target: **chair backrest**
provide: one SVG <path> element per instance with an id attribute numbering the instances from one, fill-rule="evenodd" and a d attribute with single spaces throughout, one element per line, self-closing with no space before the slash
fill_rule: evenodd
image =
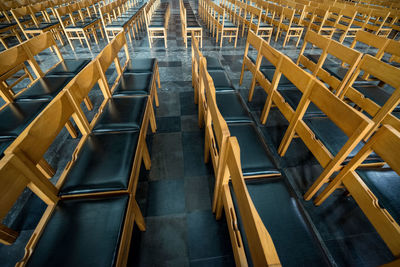
<path id="1" fill-rule="evenodd" d="M 386 54 L 386 53 L 390 55 L 389 63 L 394 61 L 400 63 L 400 41 L 392 40 L 394 39 L 389 39 L 387 45 L 375 56 L 380 59 Z"/>
<path id="2" fill-rule="evenodd" d="M 75 109 L 71 100 L 67 93 L 63 91 L 52 100 L 52 101 L 17 138 L 15 140 L 6 150 L 3 154 L 10 154 L 12 153 L 25 158 L 31 163 L 30 166 L 35 166 L 42 160 L 44 155 L 57 136 L 67 123 L 72 116 L 83 134 L 88 127 L 84 129 L 79 126 L 83 123 L 78 122 L 76 114 L 78 111 Z"/>
<path id="3" fill-rule="evenodd" d="M 352 43 L 349 47 L 357 49 L 356 44 L 358 43 L 362 43 L 376 50 L 377 51 L 373 53 L 376 55 L 378 54 L 379 50 L 384 49 L 388 42 L 388 39 L 368 32 L 366 31 L 357 31 L 356 36 Z"/>
<path id="4" fill-rule="evenodd" d="M 25 167 L 25 162 L 15 155 L 11 154 L 9 155 L 5 155 L 0 162 L 0 225 L 1 229 L 0 238 L 0 243 L 9 245 L 14 242 L 18 234 L 1 223 L 7 215 L 23 192 L 28 187 L 44 202 L 49 205 L 55 205 L 57 202 L 57 192 L 54 186 L 46 178 L 41 176 L 40 172 L 33 172 Z"/>
<path id="5" fill-rule="evenodd" d="M 330 56 L 330 60 L 333 56 L 336 60 L 340 60 L 342 64 L 346 66 L 347 70 L 342 80 L 332 75 L 324 69 L 324 64 L 322 63 L 319 68 L 316 75 L 317 77 L 330 86 L 335 95 L 339 96 L 351 77 L 352 74 L 356 68 L 360 61 L 362 57 L 362 53 L 361 53 L 338 42 L 333 39 L 329 44 L 327 49 L 326 54 Z M 324 61 L 328 58 L 324 57 Z"/>
<path id="6" fill-rule="evenodd" d="M 246 186 L 244 178 L 242 173 L 239 144 L 236 137 L 230 137 L 227 143 L 226 160 L 221 168 L 227 169 L 229 172 L 234 194 L 242 221 L 247 240 L 252 240 L 248 243 L 252 261 L 255 266 L 280 266 L 281 264 L 272 239 L 264 225 L 260 222 L 260 218 L 250 196 Z M 228 181 L 226 181 L 224 186 L 228 186 Z"/>
<path id="7" fill-rule="evenodd" d="M 43 73 L 40 68 L 33 56 L 27 48 L 27 44 L 30 40 L 26 42 L 13 47 L 0 53 L 0 95 L 7 103 L 12 102 L 14 98 L 17 94 L 11 90 L 24 79 L 19 79 L 10 85 L 7 81 L 10 77 L 19 71 L 23 69 L 29 77 L 32 84 L 34 81 L 33 77 L 25 66 L 25 62 L 27 62 L 33 70 L 38 79 L 40 77 L 44 74 Z"/>
<path id="8" fill-rule="evenodd" d="M 322 64 L 326 57 L 326 52 L 331 42 L 331 39 L 325 37 L 313 31 L 309 30 L 308 30 L 305 35 L 303 45 L 300 51 L 299 56 L 297 60 L 297 65 L 301 65 L 300 64 L 309 70 L 314 74 L 316 74 L 318 70 L 318 68 L 322 66 Z M 318 63 L 315 63 L 303 54 L 309 52 L 309 49 L 305 49 L 311 44 L 311 48 L 316 47 L 322 50 L 323 51 L 319 52 L 320 56 Z"/>

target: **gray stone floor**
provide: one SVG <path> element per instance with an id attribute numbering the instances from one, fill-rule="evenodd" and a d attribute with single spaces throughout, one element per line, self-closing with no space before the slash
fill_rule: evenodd
<path id="1" fill-rule="evenodd" d="M 156 57 L 159 62 L 162 87 L 159 91 L 160 107 L 156 109 L 158 129 L 156 134 L 147 136 L 152 159 L 152 167 L 150 171 L 142 171 L 138 189 L 137 198 L 145 216 L 147 227 L 147 232 L 139 232 L 135 227 L 133 235 L 129 266 L 235 266 L 227 228 L 225 220 L 216 221 L 211 210 L 211 199 L 214 180 L 212 166 L 203 164 L 203 153 L 204 133 L 197 125 L 197 108 L 193 101 L 193 89 L 191 85 L 191 59 L 190 46 L 186 49 L 181 37 L 178 0 L 170 0 L 171 8 L 171 16 L 168 34 L 168 49 L 165 49 L 162 40 L 157 41 L 151 50 L 143 33 L 129 45 L 132 58 Z M 322 242 L 328 249 L 332 257 L 332 262 L 340 266 L 377 266 L 393 259 L 392 255 L 351 197 L 343 196 L 344 192 L 338 191 L 321 207 L 315 207 L 312 203 L 303 201 L 301 196 L 311 183 L 311 177 L 316 177 L 321 172 L 321 168 L 311 154 L 300 140 L 295 140 L 284 159 L 278 156 L 276 150 L 284 130 L 287 123 L 277 110 L 273 110 L 266 126 L 258 125 L 273 155 L 285 178 L 298 197 Z M 13 211 L 8 217 L 6 223 L 22 233 L 16 243 L 11 246 L 0 245 L 0 266 L 12 266 L 24 255 L 24 247 L 46 206 L 35 196 L 27 192 L 21 198 Z M 251 79 L 249 73 L 245 74 L 243 85 L 238 85 L 244 50 L 245 38 L 240 38 L 235 49 L 232 43 L 227 43 L 221 50 L 206 30 L 202 50 L 205 55 L 213 55 L 221 60 L 236 89 L 246 98 Z M 70 138 L 64 129 L 45 157 L 57 170 L 56 181 L 78 141 Z M 68 45 L 60 48 L 64 58 L 94 58 L 106 44 L 103 40 L 90 51 L 76 43 L 77 50 L 73 53 Z M 251 113 L 257 122 L 266 96 L 263 90 L 257 88 L 253 103 L 247 103 Z M 271 45 L 295 59 L 300 51 L 290 41 L 286 48 L 281 47 L 282 39 L 277 42 L 271 41 Z M 38 58 L 42 66 L 51 66 L 56 58 L 50 53 L 45 53 Z M 99 90 L 92 90 L 90 97 L 97 108 L 102 100 Z M 197 2 L 191 0 L 192 9 L 197 10 Z M 89 117 L 93 116 L 93 112 L 87 112 Z"/>

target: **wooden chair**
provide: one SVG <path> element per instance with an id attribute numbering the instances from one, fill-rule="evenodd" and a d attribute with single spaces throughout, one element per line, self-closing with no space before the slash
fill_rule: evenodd
<path id="1" fill-rule="evenodd" d="M 152 20 L 152 16 L 149 12 L 145 14 L 146 20 L 146 26 L 148 35 L 148 39 L 150 48 L 152 47 L 152 43 L 153 39 L 160 39 L 158 38 L 164 39 L 164 45 L 166 49 L 167 47 L 167 35 L 168 25 L 170 14 L 170 7 L 168 4 L 168 6 L 164 12 L 162 21 L 158 21 Z"/>
<path id="2" fill-rule="evenodd" d="M 205 59 L 200 59 L 200 92 L 204 92 L 206 98 L 205 127 L 205 162 L 211 161 L 214 167 L 215 179 L 215 183 L 213 201 L 213 209 L 216 213 L 217 218 L 220 218 L 222 211 L 221 200 L 221 192 L 222 178 L 224 170 L 220 168 L 220 164 L 224 159 L 228 138 L 231 134 L 238 137 L 239 142 L 243 144 L 243 155 L 253 153 L 254 157 L 248 158 L 242 157 L 242 171 L 247 178 L 252 178 L 280 176 L 280 172 L 277 170 L 268 153 L 266 147 L 258 133 L 253 122 L 243 122 L 235 120 L 231 121 L 230 119 L 226 121 L 217 107 L 215 87 L 211 77 L 207 72 Z"/>
<path id="3" fill-rule="evenodd" d="M 2 189 L 2 196 L 8 198 L 7 202 L 1 201 L 3 215 L 10 207 L 5 205 L 12 204 L 25 187 L 29 186 L 48 206 L 30 239 L 26 248 L 26 254 L 18 265 L 23 266 L 27 264 L 33 264 L 46 265 L 50 263 L 67 262 L 73 265 L 85 264 L 89 258 L 87 253 L 94 253 L 90 260 L 92 265 L 94 258 L 98 259 L 98 263 L 107 261 L 110 265 L 122 266 L 126 265 L 133 226 L 135 220 L 141 230 L 145 231 L 145 222 L 132 192 L 118 195 L 104 195 L 100 194 L 78 198 L 68 198 L 60 199 L 57 195 L 57 188 L 50 183 L 36 168 L 33 164 L 37 160 L 51 139 L 55 137 L 62 128 L 65 122 L 72 116 L 76 117 L 77 113 L 65 92 L 56 98 L 30 128 L 26 129 L 26 135 L 21 136 L 18 140 L 16 148 L 12 153 L 6 155 L 0 166 Z M 47 246 L 54 247 L 58 241 L 62 240 L 63 247 L 49 254 Z M 79 257 L 77 250 L 86 252 L 84 257 Z M 75 229 L 88 229 L 78 235 Z M 96 210 L 95 214 L 88 215 L 92 210 Z M 76 243 L 82 243 L 78 250 Z M 8 178 L 12 178 L 14 182 L 10 183 Z M 94 240 L 94 237 L 100 237 L 100 240 Z M 97 224 L 92 224 L 94 218 Z M 62 232 L 53 229 L 63 229 Z M 42 133 L 46 128 L 46 135 Z"/>
<path id="4" fill-rule="evenodd" d="M 274 178 L 250 180 L 243 176 L 241 169 L 241 162 L 246 155 L 242 154 L 243 147 L 234 136 L 228 138 L 225 160 L 221 164 L 225 174 L 222 187 L 222 203 L 231 240 L 236 266 L 277 266 L 294 265 L 315 266 L 329 265 L 326 260 L 326 253 L 318 244 L 313 230 L 308 227 L 307 219 L 303 216 L 296 199 L 282 178 Z"/>
<path id="5" fill-rule="evenodd" d="M 365 138 L 365 140 L 372 135 L 375 130 L 383 123 L 388 123 L 397 128 L 399 124 L 397 119 L 392 115 L 392 111 L 399 110 L 398 106 L 400 102 L 400 69 L 390 65 L 376 58 L 369 55 L 364 55 L 343 91 L 340 97 L 356 105 L 360 109 L 370 115 L 374 124 Z M 354 84 L 361 71 L 375 77 L 389 86 L 394 90 L 391 94 L 375 84 Z"/>
<path id="6" fill-rule="evenodd" d="M 186 9 L 183 5 L 183 2 L 184 1 L 180 0 L 180 9 L 182 29 L 182 34 L 184 41 L 186 49 L 187 47 L 187 39 L 190 38 L 199 38 L 200 40 L 200 45 L 202 48 L 203 38 L 203 33 L 201 25 L 198 23 L 196 19 L 192 20 L 188 20 L 187 17 Z"/>
<path id="7" fill-rule="evenodd" d="M 255 73 L 256 62 L 257 56 L 256 56 L 250 53 L 257 51 L 255 52 L 259 53 L 263 40 L 259 37 L 252 31 L 250 30 L 248 33 L 247 39 L 246 40 L 246 44 L 244 53 L 242 66 L 239 84 L 242 85 L 245 70 L 249 70 L 253 75 L 254 77 Z"/>
<path id="8" fill-rule="evenodd" d="M 126 37 L 120 33 L 113 40 L 113 46 L 107 46 L 98 57 L 102 72 L 105 76 L 107 71 L 113 62 L 117 72 L 117 76 L 114 81 L 109 81 L 110 90 L 113 96 L 144 95 L 149 95 L 152 102 L 153 100 L 158 108 L 159 103 L 156 85 L 158 71 L 154 72 L 145 71 L 139 72 L 126 71 L 129 64 L 128 60 L 122 67 L 118 54 L 121 49 L 127 50 Z"/>
<path id="9" fill-rule="evenodd" d="M 339 14 L 339 16 L 334 26 L 336 30 L 341 32 L 341 35 L 338 42 L 343 43 L 344 39 L 350 37 L 355 37 L 357 32 L 361 30 L 362 30 L 362 28 L 354 23 L 354 19 L 355 19 L 357 12 L 355 11 L 356 10 L 343 8 Z"/>
<path id="10" fill-rule="evenodd" d="M 235 48 L 237 43 L 238 30 L 238 26 L 237 26 L 230 21 L 227 17 L 224 9 L 220 7 L 213 3 L 212 7 L 214 10 L 216 15 L 215 22 L 215 26 L 216 42 L 218 43 L 219 37 L 220 39 L 220 47 L 222 47 L 224 37 L 225 38 L 229 38 L 229 42 L 233 38 L 235 39 L 234 46 Z"/>
<path id="11" fill-rule="evenodd" d="M 272 36 L 273 29 L 271 25 L 269 25 L 263 21 L 262 20 L 262 10 L 258 8 L 252 6 L 248 6 L 247 8 L 247 12 L 249 12 L 250 16 L 250 20 L 249 29 L 251 29 L 254 33 L 262 38 L 266 38 L 269 43 Z"/>
<path id="12" fill-rule="evenodd" d="M 320 34 L 325 36 L 329 36 L 329 38 L 332 38 L 333 34 L 334 34 L 335 30 L 334 26 L 329 26 L 329 23 L 327 23 L 327 20 L 329 16 L 329 12 L 326 10 L 318 8 L 317 7 L 314 11 L 310 24 L 308 26 L 308 30 L 312 30 Z"/>
<path id="13" fill-rule="evenodd" d="M 372 128 L 373 124 L 367 117 L 344 102 L 332 94 L 333 93 L 319 81 L 297 66 L 288 58 L 282 55 L 278 62 L 273 81 L 269 89 L 268 96 L 261 117 L 262 123 L 265 123 L 272 105 L 275 104 L 283 115 L 290 123 L 280 144 L 277 152 L 282 156 L 284 156 L 293 138 L 295 133 L 299 136 L 324 169 L 324 170 L 305 195 L 305 199 L 309 200 L 330 177 L 334 172 L 341 168 L 343 163 L 354 149 L 363 139 Z M 296 108 L 286 102 L 280 91 L 278 85 L 282 75 L 294 85 L 296 89 L 302 91 L 302 97 Z M 317 109 L 318 113 L 324 112 L 325 116 L 304 116 L 309 105 L 314 105 L 313 110 Z M 284 91 L 285 87 L 280 90 Z"/>
<path id="14" fill-rule="evenodd" d="M 343 184 L 373 225 L 395 257 L 400 254 L 400 236 L 399 215 L 398 206 L 396 207 L 396 201 L 398 194 L 396 190 L 399 186 L 398 182 L 400 170 L 400 163 L 397 154 L 400 148 L 400 132 L 389 125 L 383 125 L 358 153 L 339 173 L 317 197 L 313 202 L 317 205 L 321 205 L 330 195 L 334 191 Z M 360 169 L 361 164 L 372 152 L 377 153 L 389 166 L 384 168 L 370 169 Z"/>
<path id="15" fill-rule="evenodd" d="M 90 33 L 93 34 L 96 44 L 98 44 L 98 41 L 95 27 L 98 22 L 98 20 L 85 21 L 80 13 L 80 6 L 76 3 L 75 5 L 61 6 L 53 10 L 57 16 L 62 27 L 66 37 L 72 49 L 72 50 L 76 50 L 71 40 L 79 40 L 79 41 L 83 47 L 82 39 L 85 41 L 89 49 L 92 49 L 89 41 L 90 37 Z M 71 21 L 71 25 L 67 25 L 64 19 L 65 16 L 68 16 Z M 78 12 L 79 18 L 81 18 L 77 20 L 75 15 L 74 17 L 74 12 Z"/>
<path id="16" fill-rule="evenodd" d="M 338 42 L 319 35 L 312 31 L 308 31 L 304 40 L 304 44 L 297 61 L 297 65 L 301 65 L 310 71 L 315 76 L 323 82 L 328 85 L 330 90 L 336 95 L 340 95 L 360 61 L 362 56 L 362 53 L 343 45 Z M 306 47 L 308 43 L 321 49 L 322 51 L 321 55 L 319 55 L 304 53 L 306 51 Z M 358 81 L 362 81 L 362 79 L 358 77 Z"/>
<path id="17" fill-rule="evenodd" d="M 295 24 L 293 21 L 294 20 L 295 10 L 290 8 L 283 8 L 283 11 L 280 17 L 279 23 L 276 27 L 277 31 L 276 32 L 275 42 L 278 38 L 282 33 L 282 32 L 286 32 L 285 37 L 283 42 L 283 46 L 284 48 L 286 44 L 290 39 L 292 37 L 297 37 L 298 39 L 296 44 L 296 48 L 297 47 L 300 41 L 303 31 L 303 27 Z"/>
<path id="18" fill-rule="evenodd" d="M 386 10 L 372 10 L 370 14 L 368 19 L 364 25 L 363 30 L 366 31 L 374 33 L 377 35 L 387 37 L 391 31 L 392 29 L 389 27 L 385 25 L 385 23 L 388 18 L 390 13 Z"/>

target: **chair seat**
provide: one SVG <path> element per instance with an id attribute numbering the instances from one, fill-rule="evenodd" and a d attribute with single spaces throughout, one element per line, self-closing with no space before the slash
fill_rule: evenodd
<path id="1" fill-rule="evenodd" d="M 241 96 L 233 91 L 227 92 L 216 92 L 216 99 L 219 110 L 222 115 L 227 123 L 236 122 L 250 122 L 252 121 L 247 110 L 246 109 L 241 100 Z"/>
<path id="2" fill-rule="evenodd" d="M 4 156 L 4 152 L 15 139 L 16 138 L 0 138 L 0 159 Z"/>
<path id="3" fill-rule="evenodd" d="M 318 63 L 320 56 L 321 55 L 315 54 L 304 53 L 303 55 L 308 59 L 315 63 Z"/>
<path id="4" fill-rule="evenodd" d="M 151 87 L 151 83 L 153 75 L 152 73 L 127 73 L 122 76 L 120 81 L 116 89 L 113 94 L 114 96 L 133 95 L 148 95 L 150 92 Z"/>
<path id="5" fill-rule="evenodd" d="M 234 90 L 234 89 L 231 82 L 228 77 L 225 71 L 221 70 L 210 70 L 209 73 L 213 80 L 216 91 L 224 90 Z"/>
<path id="6" fill-rule="evenodd" d="M 325 256 L 316 240 L 302 215 L 302 212 L 297 203 L 295 197 L 291 195 L 285 183 L 282 179 L 262 179 L 246 180 L 246 184 L 249 194 L 260 217 L 271 237 L 273 241 L 282 266 L 326 266 L 329 264 L 324 260 Z M 242 238 L 249 266 L 253 266 L 250 256 L 250 252 L 248 242 L 243 225 L 243 219 L 240 214 L 237 204 L 237 200 L 233 191 L 232 184 L 230 183 L 231 194 L 238 220 L 238 224 Z"/>
<path id="7" fill-rule="evenodd" d="M 348 69 L 340 66 L 341 65 L 329 65 L 325 66 L 325 64 L 324 64 L 323 68 L 331 75 L 342 81 L 347 73 L 348 71 Z M 360 75 L 356 80 L 355 83 L 358 84 L 365 83 L 369 83 L 369 82 L 362 79 Z"/>
<path id="8" fill-rule="evenodd" d="M 265 58 L 263 56 L 262 61 L 260 67 L 260 69 L 275 69 L 275 66 Z M 256 55 L 248 54 L 248 56 L 253 63 L 256 64 L 257 57 Z"/>
<path id="9" fill-rule="evenodd" d="M 348 137 L 344 134 L 342 130 L 335 125 L 329 118 L 325 117 L 311 118 L 303 119 L 306 123 L 314 133 L 317 139 L 319 139 L 324 144 L 331 154 L 335 156 L 340 150 L 348 140 Z M 347 157 L 346 162 L 352 159 L 360 150 L 363 147 L 364 143 L 359 143 Z M 367 162 L 379 162 L 381 161 L 378 156 L 374 152 L 368 157 Z"/>
<path id="10" fill-rule="evenodd" d="M 296 110 L 299 103 L 303 95 L 302 92 L 295 88 L 285 88 L 279 90 L 279 93 L 284 97 L 286 102 L 291 106 L 293 110 Z M 323 112 L 313 103 L 311 102 L 305 114 L 305 117 L 324 116 L 325 116 Z"/>
<path id="11" fill-rule="evenodd" d="M 39 30 L 44 30 L 48 28 L 50 28 L 60 23 L 56 22 L 54 23 L 40 23 L 37 28 L 36 26 L 34 27 L 30 27 L 25 29 L 26 31 Z"/>
<path id="12" fill-rule="evenodd" d="M 384 207 L 399 224 L 400 221 L 400 178 L 398 174 L 394 171 L 389 168 L 378 168 L 376 169 L 359 169 L 356 171 L 368 187 L 374 194 L 378 198 L 379 204 L 383 209 Z"/>
<path id="13" fill-rule="evenodd" d="M 370 99 L 376 103 L 381 106 L 383 106 L 391 96 L 389 93 L 382 88 L 378 86 L 374 85 L 369 85 L 366 84 L 362 85 L 358 85 L 353 87 L 363 94 L 366 98 Z M 400 107 L 396 107 L 393 111 L 400 111 Z"/>
<path id="14" fill-rule="evenodd" d="M 50 101 L 24 101 L 22 102 L 16 102 L 8 104 L 7 106 L 0 111 L 0 138 L 10 138 L 17 137 L 29 124 L 44 108 Z"/>
<path id="15" fill-rule="evenodd" d="M 44 230 L 28 262 L 27 266 L 114 266 L 115 264 L 124 223 L 124 219 L 128 204 L 129 197 L 126 195 L 103 198 L 72 199 L 59 201 L 56 208 Z"/>
<path id="16" fill-rule="evenodd" d="M 60 190 L 60 195 L 64 195 L 88 193 L 103 192 L 119 190 L 126 190 L 128 187 L 132 165 L 138 140 L 139 132 L 130 132 L 126 133 L 90 134 L 83 145 L 75 163 L 73 165 L 67 175 L 64 183 Z"/>
<path id="17" fill-rule="evenodd" d="M 66 75 L 70 76 L 78 74 L 91 60 L 89 59 L 67 59 L 60 63 L 58 65 L 45 75 L 48 76 L 59 76 Z"/>
<path id="18" fill-rule="evenodd" d="M 224 69 L 221 62 L 218 57 L 214 56 L 205 56 L 207 63 L 207 70 L 222 70 Z"/>
<path id="19" fill-rule="evenodd" d="M 283 75 L 282 74 L 279 83 L 279 87 L 290 87 L 294 88 L 295 86 Z M 271 82 L 272 82 L 275 71 L 275 69 L 261 69 L 261 71 L 267 79 Z"/>
<path id="20" fill-rule="evenodd" d="M 73 77 L 74 76 L 52 76 L 46 77 L 41 78 L 34 84 L 29 88 L 22 93 L 17 97 L 17 101 L 23 100 L 25 101 L 29 99 L 46 100 L 50 100 L 58 94 Z"/>
<path id="21" fill-rule="evenodd" d="M 154 58 L 134 58 L 136 59 L 132 59 L 129 61 L 125 70 L 125 73 L 152 73 L 154 69 L 156 63 L 156 59 Z"/>
<path id="22" fill-rule="evenodd" d="M 67 29 L 75 29 L 84 28 L 90 26 L 90 25 L 95 23 L 96 21 L 97 23 L 97 20 L 93 20 L 91 21 L 80 21 L 75 24 L 77 25 L 69 25 L 64 28 Z"/>
<path id="23" fill-rule="evenodd" d="M 133 131 L 139 131 L 141 127 L 148 96 L 126 96 L 124 97 L 116 97 L 109 99 L 92 132 L 110 132 Z"/>
<path id="24" fill-rule="evenodd" d="M 272 158 L 268 153 L 265 145 L 261 140 L 260 136 L 257 134 L 257 130 L 253 123 L 249 123 L 243 124 L 233 123 L 235 124 L 228 124 L 231 135 L 237 137 L 240 146 L 240 150 L 242 171 L 244 176 L 261 175 L 279 175 L 280 173 L 275 166 L 272 160 Z"/>
<path id="25" fill-rule="evenodd" d="M 154 23 L 152 22 L 149 26 L 149 28 L 163 28 L 164 26 L 164 22 L 154 22 Z"/>
<path id="26" fill-rule="evenodd" d="M 3 23 L 1 24 L 0 25 L 0 30 L 5 29 L 9 27 L 12 27 L 18 24 L 16 23 Z"/>

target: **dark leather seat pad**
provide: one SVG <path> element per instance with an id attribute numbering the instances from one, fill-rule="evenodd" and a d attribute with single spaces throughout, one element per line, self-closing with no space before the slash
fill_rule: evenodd
<path id="1" fill-rule="evenodd" d="M 121 196 L 62 200 L 58 202 L 57 206 L 42 234 L 27 265 L 28 266 L 112 266 L 115 265 L 124 223 L 124 219 L 128 203 L 128 195 Z"/>
<path id="2" fill-rule="evenodd" d="M 76 161 L 67 175 L 65 182 L 60 190 L 60 195 L 101 192 L 127 189 L 139 134 L 138 132 L 131 132 L 127 133 L 90 134 L 79 153 Z"/>
<path id="3" fill-rule="evenodd" d="M 109 99 L 104 109 L 92 131 L 93 132 L 107 132 L 112 131 L 116 132 L 123 131 L 138 131 L 140 130 L 147 101 L 148 96 L 126 96 L 122 97 L 116 97 Z"/>
<path id="4" fill-rule="evenodd" d="M 318 139 L 322 142 L 331 153 L 335 156 L 340 150 L 348 140 L 348 138 L 341 129 L 334 124 L 328 117 L 323 118 L 319 117 L 317 118 L 311 118 L 303 119 L 306 123 L 314 133 Z M 360 150 L 363 146 L 363 143 L 359 143 L 355 148 L 348 156 L 347 161 L 354 157 Z M 374 152 L 368 157 L 367 162 L 377 162 L 381 161 L 378 156 Z"/>
<path id="5" fill-rule="evenodd" d="M 387 101 L 391 96 L 389 93 L 382 88 L 378 86 L 374 85 L 361 84 L 361 85 L 354 86 L 354 88 L 361 92 L 366 98 L 370 99 L 374 102 L 382 107 Z M 396 107 L 393 111 L 400 111 L 400 107 Z"/>
<path id="6" fill-rule="evenodd" d="M 74 76 L 51 76 L 49 77 L 45 77 L 41 78 L 17 97 L 16 101 L 24 100 L 23 101 L 34 99 L 37 100 L 50 100 L 56 96 L 67 84 Z"/>
<path id="7" fill-rule="evenodd" d="M 223 70 L 223 67 L 219 59 L 215 56 L 205 56 L 205 57 L 207 61 L 207 70 Z"/>
<path id="8" fill-rule="evenodd" d="M 4 156 L 4 152 L 15 139 L 16 138 L 0 138 L 0 159 Z"/>
<path id="9" fill-rule="evenodd" d="M 213 80 L 215 88 L 217 91 L 220 90 L 233 90 L 233 86 L 226 73 L 224 70 L 210 70 L 209 73 L 210 75 Z"/>
<path id="10" fill-rule="evenodd" d="M 303 95 L 302 92 L 295 88 L 286 88 L 279 90 L 279 92 L 284 98 L 287 103 L 291 106 L 293 110 L 296 110 L 299 103 Z M 312 116 L 325 116 L 324 114 L 314 103 L 310 102 L 306 112 L 305 117 Z"/>
<path id="11" fill-rule="evenodd" d="M 272 160 L 272 158 L 268 153 L 265 145 L 258 134 L 254 124 L 250 123 L 232 123 L 228 125 L 229 129 L 232 136 L 236 136 L 238 140 L 240 146 L 241 162 L 243 174 L 244 176 L 257 175 L 280 174 L 280 173 L 275 166 Z"/>
<path id="12" fill-rule="evenodd" d="M 129 61 L 125 70 L 125 73 L 150 73 L 154 71 L 156 60 L 155 58 L 134 58 L 136 59 L 132 59 Z"/>
<path id="13" fill-rule="evenodd" d="M 60 63 L 55 67 L 46 74 L 46 76 L 56 75 L 55 76 L 67 75 L 69 76 L 78 74 L 91 60 L 89 59 L 67 59 Z"/>
<path id="14" fill-rule="evenodd" d="M 218 107 L 222 115 L 227 123 L 234 122 L 250 122 L 252 121 L 246 109 L 242 103 L 240 95 L 233 91 L 228 92 L 216 92 L 216 99 Z"/>
<path id="15" fill-rule="evenodd" d="M 317 63 L 319 61 L 320 55 L 321 54 L 314 54 L 304 53 L 303 55 L 308 59 L 315 63 Z"/>
<path id="16" fill-rule="evenodd" d="M 400 220 L 400 178 L 398 174 L 394 171 L 389 168 L 377 168 L 375 169 L 359 169 L 356 171 L 368 187 L 374 194 L 378 199 L 380 206 L 388 210 L 388 211 L 398 223 Z"/>
<path id="17" fill-rule="evenodd" d="M 341 65 L 325 65 L 324 63 L 323 69 L 325 70 L 331 75 L 335 77 L 341 81 L 343 80 L 345 76 L 348 71 L 348 69 L 340 66 Z M 370 83 L 370 82 L 363 80 L 360 75 L 359 78 L 358 76 L 354 84 Z"/>
<path id="18" fill-rule="evenodd" d="M 150 92 L 152 78 L 153 74 L 151 73 L 125 73 L 121 78 L 121 79 L 116 89 L 113 94 L 114 96 L 133 95 L 148 95 Z"/>
<path id="19" fill-rule="evenodd" d="M 281 87 L 296 87 L 283 75 L 281 75 L 278 88 Z M 267 79 L 271 82 L 272 82 L 275 71 L 275 69 L 261 69 L 261 71 Z"/>
<path id="20" fill-rule="evenodd" d="M 325 257 L 323 252 L 320 248 L 306 222 L 302 215 L 302 213 L 296 202 L 295 197 L 292 196 L 283 180 L 278 178 L 270 179 L 262 179 L 246 180 L 246 184 L 249 194 L 260 217 L 271 237 L 273 241 L 280 260 L 283 266 L 326 266 Z M 232 184 L 230 183 L 231 194 L 237 215 L 239 228 L 241 233 L 247 258 L 251 267 L 252 265 L 248 243 L 239 210 L 237 204 L 237 200 L 233 191 Z"/>
<path id="21" fill-rule="evenodd" d="M 49 102 L 48 100 L 42 101 L 35 101 L 25 101 L 13 103 L 8 104 L 7 106 L 0 111 L 0 138 L 13 137 L 17 137 L 31 122 L 44 108 Z"/>
<path id="22" fill-rule="evenodd" d="M 275 66 L 265 58 L 263 56 L 262 61 L 260 67 L 262 69 L 275 69 Z M 253 63 L 256 64 L 257 57 L 256 55 L 248 54 L 248 56 Z"/>

